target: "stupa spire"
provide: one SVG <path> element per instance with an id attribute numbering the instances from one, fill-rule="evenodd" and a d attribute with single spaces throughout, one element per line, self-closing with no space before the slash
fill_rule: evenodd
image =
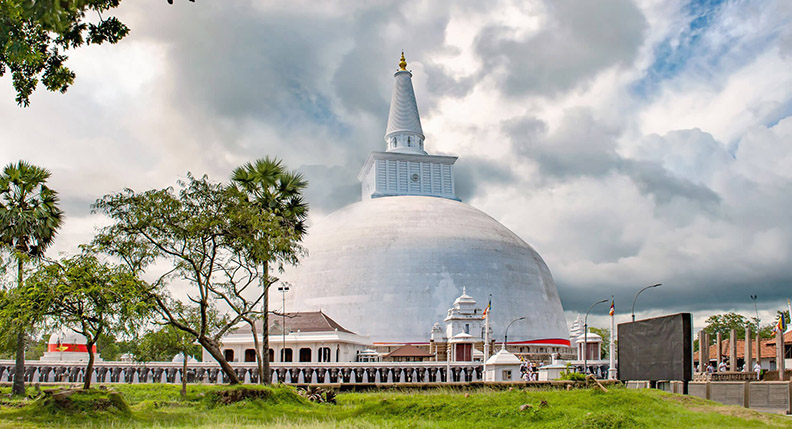
<path id="1" fill-rule="evenodd" d="M 423 134 L 417 104 L 411 79 L 413 75 L 406 68 L 407 64 L 403 51 L 399 63 L 399 68 L 394 75 L 395 78 L 385 138 L 388 152 L 392 152 L 426 154 L 423 147 L 425 138 Z"/>
<path id="2" fill-rule="evenodd" d="M 411 80 L 412 74 L 407 68 L 407 63 L 403 51 L 399 63 L 399 70 L 395 71 L 393 92 L 385 137 L 387 148 L 386 152 L 375 151 L 370 154 L 358 176 L 362 184 L 361 195 L 364 200 L 383 197 L 413 195 L 445 198 L 459 201 L 455 194 L 454 177 L 452 167 L 458 157 L 445 155 L 429 155 L 424 150 L 424 138 L 414 92 Z"/>

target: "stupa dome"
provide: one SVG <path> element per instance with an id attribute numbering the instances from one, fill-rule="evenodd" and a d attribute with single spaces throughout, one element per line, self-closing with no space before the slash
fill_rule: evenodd
<path id="1" fill-rule="evenodd" d="M 282 278 L 294 286 L 286 295 L 288 311 L 324 311 L 344 326 L 377 342 L 428 342 L 434 324 L 445 319 L 449 305 L 463 292 L 480 303 L 486 303 L 492 293 L 491 326 L 496 336 L 502 337 L 506 325 L 514 319 L 525 316 L 526 320 L 514 323 L 509 330 L 509 342 L 569 345 L 567 326 L 558 294 L 550 271 L 538 253 L 510 230 L 478 209 L 452 199 L 423 196 L 404 195 L 369 199 L 345 207 L 323 219 L 310 229 L 304 243 L 308 253 L 298 266 L 289 268 Z"/>
<path id="2" fill-rule="evenodd" d="M 70 344 L 77 345 L 86 345 L 87 343 L 86 337 L 69 329 L 65 329 L 61 331 L 53 333 L 48 341 L 48 345 Z"/>

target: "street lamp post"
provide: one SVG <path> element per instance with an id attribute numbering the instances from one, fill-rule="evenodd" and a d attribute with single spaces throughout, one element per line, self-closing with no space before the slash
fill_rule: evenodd
<path id="1" fill-rule="evenodd" d="M 755 309 L 756 321 L 757 328 L 756 329 L 756 358 L 755 362 L 761 366 L 761 348 L 760 325 L 760 320 L 758 314 L 757 300 L 758 296 L 756 295 L 750 295 L 750 298 L 753 300 Z M 750 365 L 749 361 L 746 365 Z"/>
<path id="2" fill-rule="evenodd" d="M 502 348 L 504 351 L 506 348 L 507 341 L 508 335 L 508 330 L 512 324 L 518 321 L 526 319 L 526 317 L 521 317 L 511 321 L 507 326 L 506 331 L 505 329 L 504 342 Z"/>
<path id="3" fill-rule="evenodd" d="M 584 370 L 583 372 L 585 376 L 587 373 L 587 357 L 588 353 L 587 334 L 588 331 L 587 318 L 589 314 L 593 307 L 601 303 L 605 303 L 609 300 L 603 299 L 592 304 L 589 308 L 584 319 L 584 343 L 583 347 L 584 361 Z"/>
<path id="4" fill-rule="evenodd" d="M 282 341 L 282 347 L 280 360 L 283 362 L 285 358 L 285 351 L 286 335 L 285 320 L 286 316 L 285 307 L 285 293 L 289 291 L 289 286 L 283 285 L 278 287 L 278 291 L 282 293 Z"/>
<path id="5" fill-rule="evenodd" d="M 660 283 L 645 287 L 638 292 L 635 297 L 633 301 L 632 308 L 632 322 L 635 322 L 635 310 L 634 312 L 635 307 L 635 303 L 639 295 L 644 291 L 648 289 L 656 287 L 661 286 L 661 283 Z"/>

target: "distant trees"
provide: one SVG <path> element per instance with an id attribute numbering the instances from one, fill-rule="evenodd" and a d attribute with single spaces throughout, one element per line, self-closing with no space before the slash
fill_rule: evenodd
<path id="1" fill-rule="evenodd" d="M 710 335 L 711 341 L 715 341 L 717 333 L 721 334 L 723 338 L 729 338 L 731 329 L 735 329 L 736 333 L 737 339 L 745 339 L 745 327 L 750 327 L 755 336 L 757 322 L 754 318 L 750 319 L 737 313 L 729 312 L 729 313 L 713 315 L 706 320 L 706 325 L 703 331 Z M 772 338 L 772 324 L 767 324 L 761 328 L 759 332 L 761 338 Z"/>
<path id="2" fill-rule="evenodd" d="M 29 261 L 39 259 L 44 256 L 45 250 L 51 245 L 62 222 L 62 212 L 58 205 L 58 194 L 49 188 L 46 183 L 50 176 L 50 171 L 23 161 L 7 165 L 0 176 L 0 246 L 8 252 L 16 262 L 16 272 L 17 288 L 22 288 L 24 283 L 24 264 Z M 11 314 L 12 309 L 22 307 L 9 305 L 6 309 L 6 320 L 12 321 L 17 337 L 15 373 L 12 390 L 15 395 L 24 395 L 24 375 L 25 332 L 33 324 L 32 314 L 24 311 Z M 0 14 L 9 6 L 4 3 L 0 3 Z M 0 32 L 0 48 L 4 47 L 2 39 L 4 32 Z M 0 71 L 2 71 L 2 62 L 0 62 Z M 13 294 L 7 298 L 13 298 Z"/>
<path id="3" fill-rule="evenodd" d="M 195 339 L 192 334 L 183 330 L 177 328 L 172 325 L 165 325 L 154 331 L 149 332 L 144 335 L 137 344 L 134 355 L 136 360 L 144 362 L 155 361 L 169 361 L 175 356 L 181 354 L 183 358 L 182 373 L 181 379 L 182 383 L 181 396 L 186 398 L 187 370 L 187 364 L 190 356 L 201 356 L 201 346 L 194 343 Z M 198 322 L 198 311 L 192 313 L 195 322 Z M 181 311 L 185 314 L 189 314 L 189 311 Z"/>

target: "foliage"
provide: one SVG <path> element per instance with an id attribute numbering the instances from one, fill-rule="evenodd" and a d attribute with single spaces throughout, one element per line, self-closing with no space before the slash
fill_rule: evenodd
<path id="1" fill-rule="evenodd" d="M 59 261 L 44 265 L 31 276 L 24 289 L 25 300 L 37 303 L 45 310 L 45 316 L 52 327 L 70 329 L 86 338 L 89 357 L 86 374 L 91 374 L 94 361 L 93 348 L 102 334 L 118 335 L 132 332 L 150 312 L 151 303 L 146 297 L 147 285 L 125 267 L 112 265 L 99 260 L 94 254 L 83 253 L 74 257 L 64 258 Z M 90 387 L 91 377 L 85 377 L 85 390 Z"/>
<path id="2" fill-rule="evenodd" d="M 128 189 L 117 194 L 107 196 L 97 201 L 94 207 L 108 216 L 114 223 L 102 229 L 93 242 L 93 246 L 118 257 L 136 273 L 143 273 L 156 261 L 158 270 L 165 266 L 167 271 L 157 279 L 146 293 L 155 301 L 159 320 L 188 333 L 218 361 L 232 384 L 239 382 L 237 375 L 220 351 L 220 338 L 246 317 L 254 317 L 261 314 L 262 291 L 257 288 L 261 275 L 258 264 L 262 255 L 268 255 L 292 242 L 294 231 L 285 228 L 272 216 L 266 216 L 244 201 L 244 196 L 237 188 L 210 182 L 206 176 L 199 179 L 189 174 L 186 182 L 180 182 L 180 191 L 169 188 L 138 193 Z M 187 281 L 191 287 L 188 297 L 191 305 L 186 305 L 171 296 L 166 286 L 173 277 Z M 212 318 L 211 313 L 216 304 L 231 309 L 231 316 L 222 319 Z M 197 307 L 197 320 L 193 319 L 191 306 Z"/>
<path id="3" fill-rule="evenodd" d="M 58 195 L 45 184 L 51 173 L 47 170 L 23 161 L 19 161 L 15 164 L 8 164 L 0 177 L 0 245 L 9 251 L 17 261 L 25 262 L 25 258 L 40 258 L 52 243 L 56 232 L 62 222 L 62 212 L 58 206 Z"/>
<path id="4" fill-rule="evenodd" d="M 156 330 L 146 333 L 140 340 L 137 345 L 134 355 L 136 361 L 145 362 L 166 362 L 171 361 L 173 357 L 180 353 L 186 353 L 187 355 L 200 358 L 201 352 L 201 346 L 194 343 L 194 337 L 185 331 L 176 328 L 171 325 L 165 325 Z"/>
<path id="5" fill-rule="evenodd" d="M 706 326 L 703 330 L 710 335 L 710 340 L 713 345 L 715 343 L 717 333 L 721 333 L 723 339 L 729 338 L 731 328 L 735 329 L 737 339 L 745 339 L 745 327 L 751 327 L 754 336 L 756 331 L 756 318 L 749 319 L 742 315 L 731 312 L 726 314 L 712 315 L 706 321 Z M 764 325 L 760 330 L 760 338 L 772 338 L 772 324 Z"/>
<path id="6" fill-rule="evenodd" d="M 122 355 L 127 354 L 134 355 L 137 345 L 135 341 L 131 339 L 134 334 L 124 335 L 117 337 L 112 334 L 104 333 L 98 336 L 97 344 L 97 350 L 105 361 L 119 361 Z"/>
<path id="7" fill-rule="evenodd" d="M 586 388 L 572 390 L 467 388 L 407 389 L 385 389 L 362 392 L 338 393 L 336 405 L 317 404 L 300 397 L 291 386 L 278 387 L 191 385 L 186 400 L 177 400 L 178 386 L 157 384 L 143 385 L 113 385 L 130 405 L 130 415 L 109 415 L 105 413 L 51 413 L 28 401 L 13 402 L 18 405 L 0 409 L 0 426 L 19 427 L 326 427 L 393 427 L 406 428 L 429 427 L 493 427 L 582 428 L 621 427 L 638 428 L 789 427 L 788 418 L 731 406 L 725 406 L 693 397 L 669 394 L 652 389 L 609 388 L 608 394 Z M 270 392 L 265 399 L 249 399 L 228 405 L 220 404 L 218 392 L 238 389 L 262 389 Z M 8 392 L 8 388 L 0 388 L 0 393 Z M 521 406 L 531 405 L 520 412 Z"/>
<path id="8" fill-rule="evenodd" d="M 67 58 L 65 51 L 89 44 L 116 43 L 128 34 L 130 29 L 115 17 L 101 15 L 118 6 L 121 0 L 69 0 L 47 1 L 23 0 L 3 0 L 0 4 L 0 28 L 4 29 L 0 34 L 0 78 L 9 70 L 16 93 L 16 101 L 18 105 L 26 107 L 30 105 L 30 96 L 40 82 L 50 91 L 65 92 L 74 81 L 75 75 L 65 64 Z"/>
<path id="9" fill-rule="evenodd" d="M 573 370 L 570 363 L 567 362 L 565 370 L 561 371 L 560 375 L 560 379 L 563 380 L 582 381 L 586 378 L 585 374 L 574 371 Z"/>

